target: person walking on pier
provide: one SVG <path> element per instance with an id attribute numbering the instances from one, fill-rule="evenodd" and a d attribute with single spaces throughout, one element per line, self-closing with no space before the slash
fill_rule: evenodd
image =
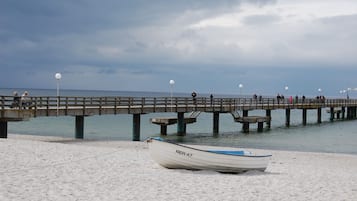
<path id="1" fill-rule="evenodd" d="M 14 91 L 13 94 L 14 98 L 13 96 L 13 103 L 11 104 L 11 108 L 21 107 L 20 106 L 20 98 L 17 91 Z"/>
<path id="2" fill-rule="evenodd" d="M 194 107 L 193 110 L 196 110 L 197 109 L 197 105 L 196 98 L 197 94 L 194 90 L 191 95 L 193 100 Z"/>

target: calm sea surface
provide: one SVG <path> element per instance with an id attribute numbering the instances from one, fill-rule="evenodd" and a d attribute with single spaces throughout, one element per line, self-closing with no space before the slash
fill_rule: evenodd
<path id="1" fill-rule="evenodd" d="M 241 132 L 242 125 L 234 122 L 231 114 L 220 114 L 219 134 L 214 136 L 212 133 L 213 121 L 213 115 L 210 113 L 201 113 L 196 123 L 187 125 L 187 135 L 183 137 L 178 137 L 175 135 L 176 129 L 176 125 L 168 126 L 168 135 L 166 138 L 177 141 L 186 143 L 253 148 L 305 151 L 311 151 L 337 153 L 344 153 L 357 154 L 357 120 L 350 120 L 329 122 L 329 115 L 324 109 L 322 113 L 322 124 L 316 124 L 317 118 L 317 110 L 308 110 L 308 126 L 302 126 L 302 110 L 291 110 L 291 127 L 285 128 L 285 110 L 274 110 L 272 113 L 272 124 L 270 130 L 266 130 L 262 133 L 256 133 L 256 125 L 250 125 L 251 132 L 248 135 Z M 132 140 L 132 115 L 103 115 L 101 116 L 93 116 L 85 118 L 85 124 L 84 133 L 85 139 L 106 140 Z M 75 117 L 43 117 L 30 119 L 30 121 L 16 122 L 10 122 L 8 126 L 8 132 L 22 134 L 53 136 L 70 137 L 74 137 Z M 91 91 L 77 90 L 61 90 L 61 96 L 125 96 L 148 97 L 169 97 L 170 93 L 151 92 Z M 151 136 L 159 136 L 160 127 L 150 123 L 150 118 L 157 117 L 169 117 L 176 116 L 176 113 L 154 113 L 141 116 L 141 141 Z M 26 89 L 32 96 L 56 96 L 56 91 L 54 90 Z M 25 89 L 0 89 L 0 95 L 11 95 L 14 90 L 18 91 L 21 94 Z M 248 115 L 265 115 L 265 111 L 250 111 Z M 190 93 L 173 94 L 176 96 L 190 96 Z M 203 95 L 199 95 L 208 97 L 208 94 Z M 226 97 L 230 95 L 220 95 Z"/>

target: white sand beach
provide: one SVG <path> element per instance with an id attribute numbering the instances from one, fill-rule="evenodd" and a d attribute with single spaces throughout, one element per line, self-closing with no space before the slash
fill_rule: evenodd
<path id="1" fill-rule="evenodd" d="M 28 201 L 49 200 L 142 200 L 221 200 L 342 200 L 357 200 L 357 155 L 275 151 L 265 150 L 273 155 L 266 172 L 248 172 L 241 174 L 224 174 L 208 171 L 173 170 L 162 168 L 150 158 L 146 143 L 142 142 L 112 141 L 98 141 L 76 140 L 48 137 L 40 137 L 9 134 L 8 139 L 0 139 L 0 201 L 7 201 L 24 200 Z"/>

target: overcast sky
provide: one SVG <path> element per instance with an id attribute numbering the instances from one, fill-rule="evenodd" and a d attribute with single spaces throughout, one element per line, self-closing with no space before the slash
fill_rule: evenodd
<path id="1" fill-rule="evenodd" d="M 143 91 L 169 91 L 169 79 L 175 80 L 174 91 L 186 92 L 194 90 L 203 93 L 239 93 L 239 84 L 243 84 L 242 93 L 249 94 L 273 95 L 280 93 L 295 95 L 317 95 L 319 87 L 327 96 L 339 96 L 339 90 L 357 87 L 357 0 L 219 0 L 179 0 L 175 1 L 163 0 L 34 0 L 29 1 L 17 0 L 0 0 L 0 88 L 56 88 L 56 82 L 54 76 L 57 71 L 62 74 L 61 87 L 68 89 L 85 89 Z M 289 87 L 288 91 L 283 90 L 285 86 Z"/>

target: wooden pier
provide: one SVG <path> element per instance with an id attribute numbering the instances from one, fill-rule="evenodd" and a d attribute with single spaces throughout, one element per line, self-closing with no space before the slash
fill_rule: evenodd
<path id="1" fill-rule="evenodd" d="M 286 120 L 286 126 L 290 126 L 290 112 L 293 108 L 302 110 L 302 124 L 306 126 L 307 118 L 307 110 L 317 110 L 317 123 L 321 123 L 321 112 L 322 108 L 326 108 L 330 110 L 330 119 L 332 122 L 335 118 L 335 107 L 340 109 L 339 117 L 345 118 L 345 111 L 347 111 L 347 119 L 355 119 L 357 116 L 357 100 L 353 99 L 328 99 L 324 100 L 312 99 L 307 99 L 291 102 L 287 99 L 278 101 L 274 98 L 263 98 L 258 100 L 251 98 L 222 98 L 196 97 L 194 100 L 190 97 L 149 97 L 59 97 L 55 96 L 49 97 L 30 97 L 29 104 L 24 107 L 13 106 L 13 96 L 0 96 L 0 138 L 7 138 L 8 121 L 23 121 L 32 118 L 48 116 L 71 116 L 75 117 L 75 137 L 80 139 L 84 137 L 84 119 L 86 116 L 101 115 L 108 115 L 133 114 L 133 140 L 140 140 L 140 118 L 142 114 L 155 113 L 169 113 L 173 112 L 177 113 L 177 117 L 156 119 L 152 122 L 161 126 L 161 134 L 166 133 L 162 125 L 166 126 L 173 124 L 177 124 L 177 133 L 183 136 L 186 132 L 186 124 L 195 122 L 197 117 L 184 117 L 184 113 L 200 112 L 213 113 L 213 133 L 219 133 L 219 113 L 231 113 L 236 121 L 242 124 L 243 131 L 249 131 L 249 123 L 258 123 L 258 131 L 262 131 L 264 121 L 270 128 L 271 116 L 271 110 L 285 110 Z M 247 115 L 250 110 L 265 110 L 267 115 L 260 117 Z M 237 111 L 241 111 L 243 115 L 237 117 Z"/>

